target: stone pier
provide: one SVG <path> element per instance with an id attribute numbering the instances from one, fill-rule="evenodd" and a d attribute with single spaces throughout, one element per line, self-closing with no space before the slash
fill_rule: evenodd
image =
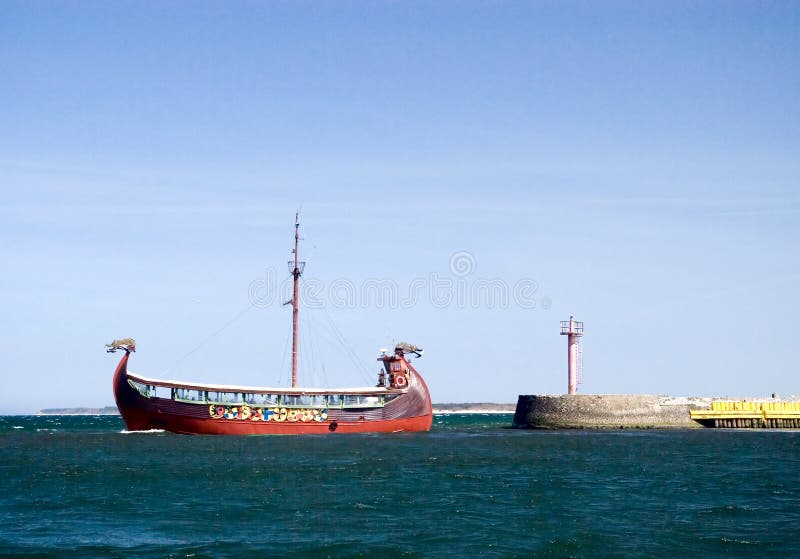
<path id="1" fill-rule="evenodd" d="M 668 428 L 694 428 L 703 427 L 690 418 L 690 410 L 706 409 L 710 407 L 711 398 L 684 398 L 648 395 L 601 395 L 575 394 L 571 395 L 519 395 L 512 427 L 520 428 L 565 429 Z"/>

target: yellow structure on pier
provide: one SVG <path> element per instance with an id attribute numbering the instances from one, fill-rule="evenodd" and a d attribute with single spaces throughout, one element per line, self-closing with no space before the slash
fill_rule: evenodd
<path id="1" fill-rule="evenodd" d="M 800 428 L 800 402 L 795 401 L 785 402 L 740 400 L 742 401 L 713 401 L 710 409 L 690 411 L 691 419 L 707 427 L 754 428 Z"/>

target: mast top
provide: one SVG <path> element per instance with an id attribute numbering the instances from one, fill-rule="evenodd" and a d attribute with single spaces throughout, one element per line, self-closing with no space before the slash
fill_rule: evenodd
<path id="1" fill-rule="evenodd" d="M 298 253 L 300 236 L 299 238 L 299 227 L 300 223 L 299 218 L 301 209 L 296 210 L 295 225 L 295 244 L 292 253 L 294 256 L 293 260 L 288 262 L 289 273 L 296 279 L 302 275 L 306 262 L 304 261 L 300 261 Z"/>

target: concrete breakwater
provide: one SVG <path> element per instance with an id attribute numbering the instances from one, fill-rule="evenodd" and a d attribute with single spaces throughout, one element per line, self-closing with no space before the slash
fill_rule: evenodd
<path id="1" fill-rule="evenodd" d="M 712 398 L 684 398 L 649 395 L 599 395 L 573 394 L 571 395 L 519 395 L 513 422 L 514 428 L 540 428 L 549 429 L 572 428 L 578 429 L 585 428 L 697 428 L 702 426 L 690 418 L 690 410 L 709 409 Z"/>

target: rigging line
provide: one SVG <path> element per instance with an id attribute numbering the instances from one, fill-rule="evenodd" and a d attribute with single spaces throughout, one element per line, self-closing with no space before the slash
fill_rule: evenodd
<path id="1" fill-rule="evenodd" d="M 314 383 L 313 374 L 313 355 L 311 349 L 311 345 L 307 331 L 307 314 L 303 312 L 303 320 L 300 321 L 298 327 L 298 348 L 303 348 L 302 353 L 298 350 L 298 376 L 304 380 L 300 385 L 307 386 Z"/>
<path id="2" fill-rule="evenodd" d="M 346 339 L 335 323 L 333 319 L 327 311 L 327 310 L 323 304 L 320 308 L 322 309 L 324 315 L 327 319 L 333 332 L 353 364 L 362 374 L 366 380 L 372 378 L 364 363 L 348 343 Z"/>
<path id="3" fill-rule="evenodd" d="M 329 316 L 325 315 L 329 331 L 332 336 L 334 341 L 340 345 L 355 367 L 359 367 L 360 365 L 357 361 L 355 353 L 351 351 L 344 338 L 343 335 L 334 324 Z"/>
<path id="4" fill-rule="evenodd" d="M 284 346 L 284 350 L 282 358 L 278 368 L 278 377 L 277 384 L 279 387 L 282 386 L 283 380 L 285 363 L 292 332 L 291 327 L 288 331 L 286 340 Z"/>
<path id="5" fill-rule="evenodd" d="M 321 367 L 323 382 L 323 386 L 330 386 L 327 375 L 326 369 L 324 363 L 321 363 Z"/>
<path id="6" fill-rule="evenodd" d="M 305 340 L 306 351 L 304 355 L 307 357 L 304 369 L 306 377 L 311 384 L 318 385 L 317 372 L 317 350 L 311 326 L 310 316 L 308 312 L 304 312 L 305 319 L 301 327 L 301 334 Z"/>
<path id="7" fill-rule="evenodd" d="M 313 377 L 316 384 L 324 385 L 324 383 L 320 377 L 319 370 L 321 360 L 320 355 L 321 351 L 318 338 L 317 338 L 313 319 L 310 320 L 310 313 L 306 312 L 306 316 L 308 317 L 306 321 L 306 334 L 309 338 L 309 347 L 311 351 L 311 356 L 313 371 Z"/>
<path id="8" fill-rule="evenodd" d="M 317 328 L 319 321 L 312 321 L 311 323 L 313 328 L 314 336 L 325 341 L 329 345 L 335 347 L 341 345 L 341 341 L 335 338 L 330 331 L 330 327 L 326 328 L 323 323 L 322 328 Z M 328 381 L 327 372 L 325 364 L 325 352 L 319 349 L 318 345 L 313 346 L 322 354 L 319 360 L 319 362 L 323 372 L 323 376 L 325 385 L 328 385 Z M 352 360 L 353 359 L 348 356 Z"/>
<path id="9" fill-rule="evenodd" d="M 326 384 L 320 377 L 319 373 L 321 361 L 321 351 L 315 325 L 315 321 L 310 312 L 306 312 L 306 334 L 309 339 L 308 346 L 310 350 L 314 382 L 323 386 Z"/>
<path id="10" fill-rule="evenodd" d="M 309 345 L 312 354 L 312 358 L 314 366 L 314 378 L 315 382 L 319 383 L 323 386 L 328 386 L 328 381 L 325 369 L 324 359 L 325 353 L 318 342 L 324 337 L 318 329 L 317 318 L 314 312 L 309 308 L 305 314 L 308 334 L 311 338 Z M 322 372 L 322 379 L 318 378 L 320 369 Z"/>
<path id="11" fill-rule="evenodd" d="M 251 303 L 250 303 L 222 326 L 203 339 L 194 347 L 188 352 L 173 363 L 160 373 L 162 375 L 168 374 L 171 370 L 200 349 L 210 341 L 237 321 L 255 306 Z"/>
<path id="12" fill-rule="evenodd" d="M 326 354 L 324 350 L 320 350 L 317 345 L 319 354 L 319 362 L 322 374 L 323 383 L 327 386 L 329 382 L 327 375 L 325 364 Z M 311 324 L 313 330 L 317 333 L 319 333 L 320 329 L 319 330 L 317 322 L 315 319 Z M 324 336 L 320 335 L 321 339 Z"/>

